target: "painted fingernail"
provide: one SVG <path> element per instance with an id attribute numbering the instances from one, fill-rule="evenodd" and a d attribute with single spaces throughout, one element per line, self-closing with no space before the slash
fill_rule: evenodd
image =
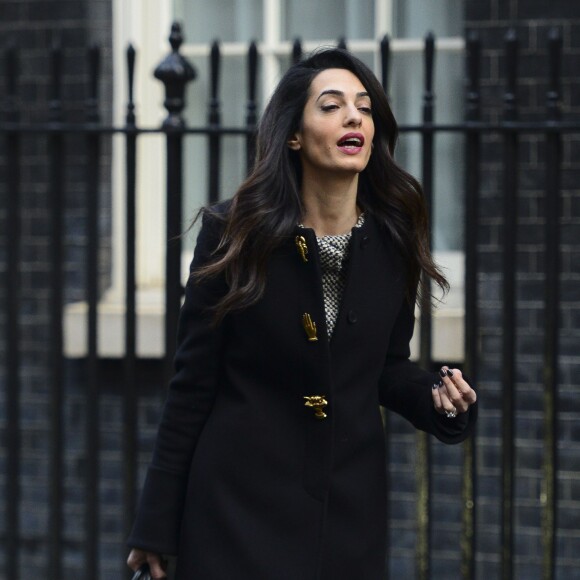
<path id="1" fill-rule="evenodd" d="M 444 369 L 440 369 L 439 373 L 442 378 L 446 376 L 446 371 Z"/>
<path id="2" fill-rule="evenodd" d="M 438 388 L 442 388 L 444 387 L 444 383 L 441 381 L 440 381 L 438 386 L 440 387 Z"/>
<path id="3" fill-rule="evenodd" d="M 439 388 L 439 384 L 433 384 L 432 387 L 433 390 L 435 390 Z"/>
<path id="4" fill-rule="evenodd" d="M 449 369 L 447 369 L 447 376 L 451 377 L 453 376 L 453 372 Z"/>

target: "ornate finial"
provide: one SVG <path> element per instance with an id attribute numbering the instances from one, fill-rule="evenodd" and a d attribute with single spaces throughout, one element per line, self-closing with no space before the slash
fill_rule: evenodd
<path id="1" fill-rule="evenodd" d="M 172 52 L 177 53 L 182 44 L 184 40 L 180 23 L 174 22 L 171 28 L 171 32 L 169 37 L 169 41 L 172 48 Z"/>
<path id="2" fill-rule="evenodd" d="M 169 113 L 163 124 L 164 127 L 171 127 L 178 128 L 183 127 L 185 123 L 181 113 L 185 106 L 185 102 L 184 97 L 186 84 L 197 77 L 197 73 L 193 67 L 178 51 L 183 41 L 183 36 L 181 32 L 181 27 L 176 21 L 172 26 L 171 34 L 169 40 L 173 51 L 158 65 L 154 72 L 154 76 L 164 83 L 166 96 L 164 104 Z"/>

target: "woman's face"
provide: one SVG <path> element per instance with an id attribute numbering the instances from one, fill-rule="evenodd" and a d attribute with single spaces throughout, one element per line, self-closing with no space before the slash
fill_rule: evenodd
<path id="1" fill-rule="evenodd" d="M 370 97 L 359 79 L 347 69 L 326 69 L 317 75 L 311 83 L 308 98 L 304 109 L 300 130 L 287 142 L 290 147 L 299 152 L 305 174 L 312 173 L 360 173 L 366 166 L 370 157 L 374 131 Z"/>

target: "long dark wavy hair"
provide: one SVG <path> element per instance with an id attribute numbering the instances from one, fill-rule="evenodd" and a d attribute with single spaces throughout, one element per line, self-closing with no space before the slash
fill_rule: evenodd
<path id="1" fill-rule="evenodd" d="M 223 234 L 212 260 L 191 274 L 201 280 L 225 273 L 229 290 L 215 305 L 216 324 L 229 312 L 255 304 L 264 292 L 268 259 L 277 246 L 288 239 L 303 216 L 301 193 L 302 170 L 299 154 L 288 147 L 288 140 L 300 129 L 303 111 L 309 95 L 310 86 L 315 76 L 325 69 L 334 68 L 347 69 L 358 78 L 370 96 L 375 130 L 372 153 L 367 166 L 359 176 L 357 202 L 364 211 L 376 217 L 389 231 L 404 257 L 407 267 L 407 295 L 412 300 L 422 292 L 418 287 L 421 276 L 434 281 L 445 292 L 449 284 L 433 261 L 429 246 L 429 228 L 427 212 L 421 187 L 415 179 L 396 164 L 393 157 L 398 134 L 398 127 L 382 87 L 373 73 L 365 64 L 345 50 L 330 48 L 318 50 L 289 69 L 278 84 L 263 114 L 258 127 L 255 165 L 251 173 L 236 192 L 226 214 L 206 209 L 205 213 L 224 223 Z"/>

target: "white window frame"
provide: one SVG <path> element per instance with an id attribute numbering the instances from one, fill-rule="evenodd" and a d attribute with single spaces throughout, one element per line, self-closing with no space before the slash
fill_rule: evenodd
<path id="1" fill-rule="evenodd" d="M 145 136 L 138 139 L 137 191 L 137 352 L 140 357 L 163 357 L 165 226 L 165 150 L 163 136 Z M 114 121 L 117 126 L 124 126 L 127 98 L 126 48 L 131 42 L 137 50 L 135 85 L 136 114 L 139 126 L 159 127 L 166 114 L 163 105 L 163 85 L 152 78 L 152 71 L 169 51 L 168 37 L 174 12 L 174 0 L 112 0 L 113 20 Z M 113 143 L 112 191 L 113 201 L 112 259 L 113 263 L 112 284 L 99 306 L 99 356 L 119 357 L 124 355 L 125 189 L 124 141 L 122 136 L 115 136 Z M 443 266 L 454 290 L 444 305 L 434 312 L 434 358 L 440 360 L 463 360 L 463 252 L 436 252 L 436 258 Z M 293 43 L 282 38 L 283 0 L 263 0 L 263 41 L 258 43 L 263 80 L 261 102 L 266 102 L 283 72 L 280 68 L 280 57 L 290 53 Z M 347 40 L 350 51 L 374 54 L 375 70 L 379 70 L 379 39 L 393 31 L 393 0 L 375 0 L 375 38 L 368 40 Z M 86 355 L 86 302 L 68 305 L 65 314 L 65 352 L 70 357 L 81 357 Z M 392 38 L 389 45 L 393 53 L 421 53 L 424 49 L 424 40 L 419 38 Z M 436 38 L 436 52 L 461 52 L 465 49 L 462 37 Z M 208 57 L 210 50 L 209 43 L 194 44 L 187 38 L 180 50 L 185 57 Z M 219 47 L 223 56 L 246 56 L 248 47 L 247 42 L 222 42 Z M 309 52 L 321 44 L 333 44 L 337 39 L 320 39 L 303 42 L 303 51 Z M 418 349 L 416 332 L 412 347 L 415 357 Z M 184 256 L 184 265 L 189 261 L 189 256 Z"/>

